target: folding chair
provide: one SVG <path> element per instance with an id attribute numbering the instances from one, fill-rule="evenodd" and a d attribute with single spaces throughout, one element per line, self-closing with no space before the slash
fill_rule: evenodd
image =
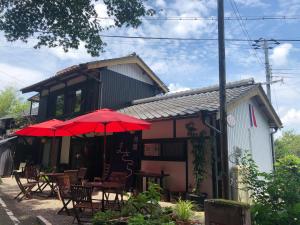
<path id="1" fill-rule="evenodd" d="M 102 182 L 106 180 L 109 176 L 110 174 L 110 168 L 111 170 L 110 165 L 109 163 L 105 163 L 103 177 L 94 177 L 94 182 Z"/>
<path id="2" fill-rule="evenodd" d="M 70 214 L 68 207 L 67 207 L 69 203 L 70 203 L 72 199 L 71 192 L 70 188 L 71 188 L 69 176 L 65 175 L 63 176 L 59 176 L 56 178 L 57 184 L 57 188 L 58 196 L 61 201 L 63 205 L 63 207 L 56 213 L 58 214 L 64 211 L 66 211 L 67 215 L 71 215 Z"/>
<path id="3" fill-rule="evenodd" d="M 121 203 L 122 205 L 124 201 L 123 199 L 126 186 L 127 178 L 127 173 L 125 172 L 112 172 L 109 177 L 108 176 L 107 182 L 112 182 L 121 184 L 120 187 L 121 188 L 115 189 L 109 190 L 109 189 L 105 191 L 104 196 L 108 204 L 109 202 L 109 196 L 111 193 L 116 195 L 113 203 L 114 206 L 118 205 L 119 208 L 121 208 Z"/>
<path id="4" fill-rule="evenodd" d="M 69 176 L 71 185 L 74 185 L 79 183 L 78 176 L 78 170 L 65 170 L 64 173 L 65 175 Z"/>
<path id="5" fill-rule="evenodd" d="M 12 175 L 13 176 L 17 173 L 24 175 L 23 174 L 26 166 L 26 162 L 21 162 L 19 165 L 19 169 L 15 170 L 13 170 Z"/>
<path id="6" fill-rule="evenodd" d="M 36 186 L 36 183 L 28 183 L 22 184 L 21 180 L 20 179 L 20 175 L 19 173 L 15 173 L 15 178 L 18 185 L 21 191 L 20 192 L 14 199 L 18 199 L 16 200 L 21 201 L 26 197 L 27 199 L 31 198 L 32 189 Z"/>
<path id="7" fill-rule="evenodd" d="M 45 188 L 47 186 L 47 182 L 43 181 L 45 180 L 40 179 L 39 172 L 37 168 L 37 167 L 30 165 L 28 167 L 28 164 L 25 168 L 25 176 L 27 180 L 28 183 L 33 183 L 37 184 L 37 190 L 36 188 L 35 192 L 42 192 Z"/>
<path id="8" fill-rule="evenodd" d="M 91 215 L 90 216 L 91 218 L 94 214 L 94 213 L 100 209 L 100 204 L 92 201 L 92 194 L 93 190 L 92 187 L 87 186 L 75 185 L 71 185 L 71 192 L 73 207 L 74 214 L 74 218 L 73 223 L 76 219 L 79 225 L 83 223 L 80 223 L 85 221 L 80 220 L 84 217 L 82 215 L 87 212 L 86 211 L 86 210 L 90 211 Z"/>
<path id="9" fill-rule="evenodd" d="M 78 181 L 82 184 L 82 183 L 84 180 L 87 172 L 87 168 L 82 168 L 84 167 L 80 168 L 78 172 L 78 176 L 76 177 L 78 177 Z"/>

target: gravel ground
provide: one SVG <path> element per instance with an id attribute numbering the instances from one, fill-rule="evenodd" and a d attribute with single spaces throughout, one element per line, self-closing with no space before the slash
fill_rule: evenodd
<path id="1" fill-rule="evenodd" d="M 35 194 L 32 199 L 26 199 L 20 202 L 13 199 L 19 193 L 19 189 L 15 181 L 15 179 L 10 177 L 11 178 L 2 178 L 3 183 L 0 186 L 0 195 L 6 203 L 10 209 L 20 220 L 31 220 L 27 218 L 34 218 L 39 215 L 43 216 L 45 218 L 54 225 L 70 225 L 73 221 L 73 216 L 59 215 L 56 213 L 61 209 L 62 205 L 61 201 L 57 199 L 51 198 L 47 198 L 39 194 Z M 204 224 L 204 212 L 195 212 L 194 218 L 198 220 Z M 170 206 L 171 208 L 174 204 L 167 202 L 160 202 L 161 206 L 164 207 Z M 96 199 L 100 199 L 101 193 L 97 193 L 99 194 L 92 197 Z M 26 222 L 26 224 L 36 224 L 34 223 L 30 223 Z M 47 188 L 45 193 L 47 195 Z"/>

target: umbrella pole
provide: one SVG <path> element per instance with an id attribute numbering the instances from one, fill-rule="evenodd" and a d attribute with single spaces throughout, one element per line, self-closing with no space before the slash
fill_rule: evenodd
<path id="1" fill-rule="evenodd" d="M 105 173 L 106 157 L 106 135 L 107 137 L 106 132 L 106 122 L 104 125 L 104 134 L 103 149 L 103 161 L 102 176 L 103 181 L 105 179 L 104 175 L 105 177 Z"/>

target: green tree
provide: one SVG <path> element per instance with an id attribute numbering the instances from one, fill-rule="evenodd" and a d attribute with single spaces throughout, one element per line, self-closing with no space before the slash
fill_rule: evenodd
<path id="1" fill-rule="evenodd" d="M 283 158 L 279 159 L 275 165 L 276 170 L 271 173 L 260 173 L 250 154 L 247 154 L 242 157 L 241 163 L 242 167 L 241 173 L 242 177 L 242 181 L 246 186 L 253 201 L 251 208 L 252 217 L 254 225 L 299 225 L 300 223 L 300 158 L 294 155 L 289 155 Z"/>
<path id="2" fill-rule="evenodd" d="M 141 17 L 154 14 L 154 10 L 146 8 L 144 2 L 147 0 L 102 0 L 106 6 L 108 16 L 114 21 L 114 25 L 108 27 L 104 27 L 100 24 L 101 18 L 105 15 L 98 15 L 95 6 L 100 0 L 24 0 L 20 1 L 14 0 L 0 0 L 0 30 L 3 31 L 8 41 L 14 41 L 19 40 L 27 42 L 30 37 L 37 37 L 37 42 L 34 47 L 39 49 L 41 46 L 54 47 L 60 46 L 66 51 L 71 48 L 77 50 L 82 41 L 87 51 L 93 56 L 97 56 L 104 51 L 105 44 L 101 38 L 100 32 L 113 28 L 125 26 L 137 28 L 141 23 Z"/>
<path id="3" fill-rule="evenodd" d="M 7 115 L 11 115 L 15 118 L 17 119 L 21 118 L 24 114 L 25 111 L 29 109 L 29 105 L 28 102 L 25 102 L 16 89 L 12 87 L 7 87 L 0 91 L 0 117 L 6 116 Z"/>
<path id="4" fill-rule="evenodd" d="M 275 142 L 275 151 L 276 159 L 278 159 L 291 154 L 300 157 L 300 135 L 295 133 L 293 130 L 288 130 L 290 131 L 283 132 L 283 133 L 282 137 L 278 138 Z"/>

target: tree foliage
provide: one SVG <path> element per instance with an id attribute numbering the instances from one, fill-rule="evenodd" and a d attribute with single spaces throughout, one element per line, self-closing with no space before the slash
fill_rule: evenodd
<path id="1" fill-rule="evenodd" d="M 256 225 L 300 225 L 300 158 L 293 155 L 289 155 L 283 158 L 279 159 L 275 166 L 275 171 L 271 173 L 260 173 L 250 154 L 246 154 L 241 160 L 242 170 L 242 181 L 246 186 L 250 194 L 254 204 L 251 207 L 253 222 Z"/>
<path id="2" fill-rule="evenodd" d="M 102 0 L 107 8 L 107 13 L 114 21 L 114 25 L 107 27 L 101 26 L 99 17 L 104 15 L 98 15 L 95 6 L 100 0 L 24 0 L 20 1 L 16 0 L 0 0 L 0 30 L 3 31 L 8 41 L 14 41 L 19 40 L 27 42 L 30 37 L 37 37 L 37 42 L 34 47 L 39 49 L 41 46 L 54 47 L 60 46 L 66 51 L 71 48 L 77 49 L 82 41 L 88 53 L 93 56 L 97 56 L 104 51 L 105 44 L 101 38 L 100 32 L 106 29 L 123 26 L 137 28 L 141 23 L 141 17 L 147 15 L 153 15 L 155 10 L 146 8 L 143 0 Z"/>
<path id="3" fill-rule="evenodd" d="M 277 159 L 278 159 L 290 154 L 300 157 L 300 135 L 295 133 L 293 130 L 288 130 L 290 131 L 283 132 L 283 133 L 282 137 L 278 138 L 275 142 L 275 154 Z"/>
<path id="4" fill-rule="evenodd" d="M 15 88 L 11 87 L 7 87 L 1 91 L 0 92 L 0 117 L 6 116 L 7 115 L 11 115 L 16 118 L 21 118 L 25 110 L 28 110 L 29 106 L 28 103 L 23 101 L 23 100 L 19 95 Z"/>

